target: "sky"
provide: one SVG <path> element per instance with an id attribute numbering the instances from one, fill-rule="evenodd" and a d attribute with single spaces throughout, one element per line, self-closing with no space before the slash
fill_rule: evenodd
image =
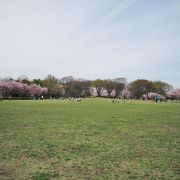
<path id="1" fill-rule="evenodd" d="M 15 78 L 24 75 L 31 79 L 36 78 L 45 78 L 49 73 L 59 78 L 71 75 L 77 78 L 94 79 L 101 78 L 103 79 L 121 77 L 126 77 L 129 82 L 137 79 L 160 80 L 171 84 L 175 87 L 180 87 L 180 0 L 0 0 L 0 77 L 11 77 Z"/>

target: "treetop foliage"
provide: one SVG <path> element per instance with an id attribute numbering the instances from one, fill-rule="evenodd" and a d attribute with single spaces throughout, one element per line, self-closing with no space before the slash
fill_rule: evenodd
<path id="1" fill-rule="evenodd" d="M 15 80 L 12 78 L 5 78 L 0 80 L 0 95 L 24 96 L 28 96 L 33 95 L 39 96 L 43 94 L 47 97 L 57 98 L 60 97 L 84 97 L 91 96 L 119 98 L 132 98 L 139 99 L 148 96 L 148 93 L 152 98 L 155 94 L 159 94 L 163 96 L 167 96 L 173 89 L 172 85 L 165 82 L 159 81 L 152 81 L 144 79 L 138 79 L 129 83 L 128 83 L 126 78 L 122 77 L 118 77 L 113 79 L 104 79 L 86 80 L 81 78 L 77 79 L 72 76 L 67 76 L 62 78 L 58 78 L 53 75 L 49 74 L 43 79 L 39 79 L 41 78 L 30 80 L 26 76 L 22 76 Z M 177 92 L 173 94 L 178 94 Z"/>

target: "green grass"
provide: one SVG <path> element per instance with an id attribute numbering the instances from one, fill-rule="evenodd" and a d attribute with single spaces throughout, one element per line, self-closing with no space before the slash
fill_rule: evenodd
<path id="1" fill-rule="evenodd" d="M 59 100 L 49 101 L 0 101 L 0 179 L 91 179 L 180 179 L 180 103 L 160 103 L 133 101 L 124 103 L 122 102 L 116 104 L 103 99 L 85 99 L 81 102 L 57 101 Z"/>

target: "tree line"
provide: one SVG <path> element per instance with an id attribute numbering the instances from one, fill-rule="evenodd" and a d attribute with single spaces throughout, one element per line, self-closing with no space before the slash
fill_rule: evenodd
<path id="1" fill-rule="evenodd" d="M 49 74 L 43 79 L 35 79 L 31 80 L 26 77 L 22 77 L 15 80 L 11 78 L 5 78 L 0 80 L 0 96 L 6 96 L 10 95 L 14 97 L 27 97 L 32 96 L 39 97 L 43 95 L 46 98 L 57 98 L 64 97 L 62 98 L 75 97 L 73 98 L 82 97 L 88 97 L 92 96 L 113 98 L 134 99 L 149 99 L 157 95 L 161 95 L 159 96 L 166 97 L 175 98 L 175 94 L 178 98 L 180 96 L 175 89 L 173 93 L 173 86 L 165 82 L 159 81 L 152 81 L 144 79 L 138 79 L 134 81 L 128 83 L 126 78 L 122 77 L 111 79 L 101 79 L 91 80 L 81 79 L 77 79 L 71 76 L 64 77 L 62 78 L 58 78 L 53 75 Z"/>

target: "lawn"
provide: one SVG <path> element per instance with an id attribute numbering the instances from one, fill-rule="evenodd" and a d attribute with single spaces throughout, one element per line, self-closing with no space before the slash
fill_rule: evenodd
<path id="1" fill-rule="evenodd" d="M 83 99 L 82 102 L 73 102 L 60 100 L 16 101 L 0 101 L 0 179 L 96 179 L 180 179 L 180 103 L 162 103 L 134 101 L 115 103 L 110 102 L 106 99 L 100 99 Z"/>

